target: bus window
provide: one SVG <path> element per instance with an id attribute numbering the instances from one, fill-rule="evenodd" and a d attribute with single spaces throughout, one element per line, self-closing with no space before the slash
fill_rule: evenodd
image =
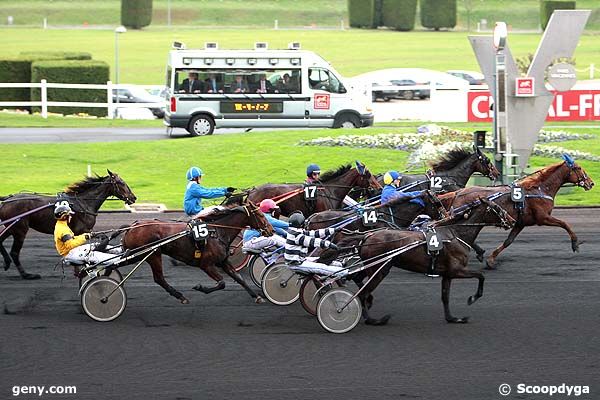
<path id="1" fill-rule="evenodd" d="M 309 85 L 311 89 L 316 90 L 323 90 L 332 93 L 346 93 L 346 90 L 341 82 L 337 79 L 333 73 L 323 68 L 309 68 Z"/>
<path id="2" fill-rule="evenodd" d="M 301 69 L 270 69 L 266 70 L 252 69 L 203 70 L 193 69 L 176 69 L 173 90 L 178 93 L 236 94 L 301 94 Z"/>

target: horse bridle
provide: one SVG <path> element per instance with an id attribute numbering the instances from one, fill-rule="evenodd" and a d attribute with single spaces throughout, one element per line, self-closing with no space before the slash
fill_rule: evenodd
<path id="1" fill-rule="evenodd" d="M 488 172 L 486 176 L 490 179 L 492 180 L 497 179 L 492 176 L 492 170 L 490 166 L 492 165 L 491 160 L 483 154 L 478 150 L 477 149 L 477 154 L 479 162 L 480 162 L 483 167 L 487 168 Z"/>
<path id="2" fill-rule="evenodd" d="M 262 225 L 258 218 L 257 213 L 258 210 L 259 212 L 259 208 L 255 206 L 254 205 L 252 209 L 251 210 L 249 205 L 246 205 L 242 206 L 248 217 L 254 218 L 255 225 L 258 227 Z M 266 229 L 266 225 L 264 228 L 257 228 L 261 235 L 262 236 L 267 236 L 268 233 Z"/>
<path id="3" fill-rule="evenodd" d="M 571 167 L 565 160 L 565 163 L 573 174 L 574 172 L 577 179 L 576 187 L 577 186 L 584 188 L 585 188 L 585 183 L 589 178 L 583 169 L 580 167 L 576 170 L 575 165 L 574 163 Z M 579 173 L 578 169 L 581 171 L 581 176 Z"/>
<path id="4" fill-rule="evenodd" d="M 109 182 L 104 182 L 102 183 L 107 183 L 112 185 L 114 195 L 118 198 L 127 203 L 131 201 L 131 200 L 128 196 L 124 194 L 119 186 L 117 181 L 114 176 L 111 175 L 109 176 L 110 180 Z"/>

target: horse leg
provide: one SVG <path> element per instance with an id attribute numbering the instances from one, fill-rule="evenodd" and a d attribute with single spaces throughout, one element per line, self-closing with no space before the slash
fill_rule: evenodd
<path id="1" fill-rule="evenodd" d="M 0 238 L 0 254 L 2 255 L 4 263 L 4 270 L 6 271 L 10 268 L 12 261 L 8 253 L 3 245 L 4 241 L 8 236 L 7 236 L 3 238 Z"/>
<path id="2" fill-rule="evenodd" d="M 473 243 L 471 247 L 475 250 L 477 259 L 478 261 L 483 263 L 485 250 L 476 243 Z"/>
<path id="3" fill-rule="evenodd" d="M 210 277 L 217 282 L 215 286 L 211 288 L 207 288 L 199 283 L 193 287 L 193 289 L 201 292 L 207 294 L 211 293 L 215 291 L 224 289 L 226 285 L 223 279 L 223 277 L 218 271 L 214 265 L 209 265 L 202 268 L 205 272 Z"/>
<path id="4" fill-rule="evenodd" d="M 445 318 L 448 323 L 468 323 L 468 317 L 459 318 L 452 316 L 449 306 L 449 302 L 451 282 L 452 278 L 443 275 L 442 282 L 442 302 L 443 302 Z"/>
<path id="5" fill-rule="evenodd" d="M 189 300 L 181 293 L 168 284 L 164 277 L 163 271 L 162 260 L 162 256 L 160 252 L 155 252 L 146 260 L 151 267 L 153 275 L 154 281 L 164 289 L 172 296 L 176 298 L 183 304 L 188 304 Z"/>
<path id="6" fill-rule="evenodd" d="M 362 313 L 365 320 L 365 324 L 368 325 L 379 326 L 387 324 L 391 317 L 391 315 L 387 314 L 380 318 L 372 318 L 369 314 L 368 309 L 370 309 L 372 305 L 373 301 L 372 293 L 381 282 L 388 274 L 391 268 L 391 265 L 388 265 L 381 270 L 377 276 L 376 276 L 368 283 L 359 296 L 360 299 L 363 306 Z"/>
<path id="7" fill-rule="evenodd" d="M 244 279 L 234 268 L 229 261 L 226 260 L 224 263 L 223 268 L 226 273 L 246 290 L 255 301 L 258 304 L 264 303 L 265 301 L 261 296 L 257 295 Z"/>
<path id="8" fill-rule="evenodd" d="M 485 269 L 492 270 L 496 268 L 495 265 L 496 261 L 495 260 L 498 255 L 513 242 L 517 235 L 524 229 L 524 225 L 515 225 L 512 229 L 507 238 L 503 243 L 494 250 L 487 260 Z"/>
<path id="9" fill-rule="evenodd" d="M 573 252 L 578 252 L 580 243 L 576 235 L 569 225 L 565 222 L 561 220 L 550 215 L 546 215 L 542 221 L 537 225 L 557 226 L 562 228 L 567 231 L 569 235 L 571 240 L 571 244 Z"/>
<path id="10" fill-rule="evenodd" d="M 26 235 L 28 231 L 28 227 L 24 224 L 24 229 L 20 230 L 16 230 L 13 234 L 13 241 L 10 252 L 10 255 L 19 273 L 23 279 L 30 280 L 40 279 L 42 277 L 38 274 L 27 273 L 22 266 L 19 258 L 20 252 L 23 246 Z"/>

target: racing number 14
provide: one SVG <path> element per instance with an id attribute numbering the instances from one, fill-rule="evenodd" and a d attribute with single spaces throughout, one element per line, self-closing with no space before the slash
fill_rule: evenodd
<path id="1" fill-rule="evenodd" d="M 377 222 L 377 214 L 376 210 L 372 209 L 365 209 L 363 212 L 362 217 L 363 225 L 368 226 L 372 226 L 376 224 Z"/>

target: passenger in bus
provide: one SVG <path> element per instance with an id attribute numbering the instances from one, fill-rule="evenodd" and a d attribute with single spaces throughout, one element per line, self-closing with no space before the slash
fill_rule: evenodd
<path id="1" fill-rule="evenodd" d="M 213 93 L 223 93 L 223 89 L 221 85 L 217 82 L 216 75 L 214 74 L 209 74 L 207 79 L 205 81 L 206 93 L 212 94 Z"/>
<path id="2" fill-rule="evenodd" d="M 291 78 L 289 73 L 285 73 L 282 78 L 283 79 L 279 79 L 276 85 L 278 91 L 284 93 L 288 93 L 292 91 L 291 88 Z"/>
<path id="3" fill-rule="evenodd" d="M 235 80 L 231 85 L 231 92 L 234 93 L 245 93 L 249 91 L 249 88 L 247 83 L 243 78 L 241 75 L 236 75 Z"/>
<path id="4" fill-rule="evenodd" d="M 202 85 L 198 78 L 198 73 L 191 72 L 188 74 L 188 78 L 184 79 L 182 83 L 179 88 L 179 93 L 201 93 L 202 89 Z"/>
<path id="5" fill-rule="evenodd" d="M 265 74 L 261 74 L 259 80 L 257 84 L 256 93 L 262 94 L 269 93 L 279 93 L 277 89 L 275 89 L 270 81 L 266 79 L 266 75 Z"/>

